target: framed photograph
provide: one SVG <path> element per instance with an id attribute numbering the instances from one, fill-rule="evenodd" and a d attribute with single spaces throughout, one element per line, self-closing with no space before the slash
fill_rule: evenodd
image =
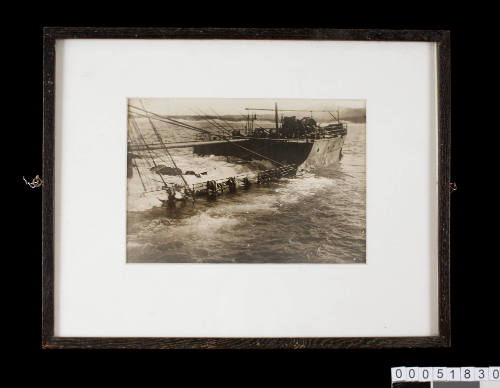
<path id="1" fill-rule="evenodd" d="M 397 348 L 450 346 L 449 232 L 450 210 L 450 37 L 448 31 L 291 29 L 63 28 L 44 28 L 43 290 L 42 341 L 43 348 Z"/>

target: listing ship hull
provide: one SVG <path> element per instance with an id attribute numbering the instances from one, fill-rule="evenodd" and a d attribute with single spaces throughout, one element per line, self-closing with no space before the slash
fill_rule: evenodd
<path id="1" fill-rule="evenodd" d="M 255 138 L 238 142 L 236 148 L 234 144 L 226 143 L 220 143 L 196 145 L 193 149 L 193 153 L 202 156 L 212 155 L 233 157 L 246 160 L 269 159 L 284 164 L 298 166 L 299 169 L 312 169 L 325 167 L 338 162 L 341 158 L 344 141 L 344 136 L 339 136 L 330 138 L 312 139 L 277 139 Z"/>

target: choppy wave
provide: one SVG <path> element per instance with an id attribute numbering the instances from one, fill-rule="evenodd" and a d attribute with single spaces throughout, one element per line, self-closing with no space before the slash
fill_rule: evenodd
<path id="1" fill-rule="evenodd" d="M 194 207 L 188 203 L 185 208 L 169 211 L 159 207 L 158 193 L 151 193 L 141 198 L 140 189 L 129 183 L 129 200 L 127 250 L 127 262 L 287 262 L 342 263 L 365 262 L 366 245 L 365 240 L 366 210 L 364 125 L 360 125 L 349 132 L 344 147 L 344 158 L 339 164 L 320 170 L 304 172 L 296 177 L 264 185 L 255 185 L 247 191 L 242 190 L 233 195 L 225 195 L 212 202 L 199 199 Z M 185 149 L 179 149 L 175 157 L 180 167 L 207 171 L 204 180 L 235 175 L 267 166 L 256 164 L 238 164 L 219 157 L 194 157 Z"/>

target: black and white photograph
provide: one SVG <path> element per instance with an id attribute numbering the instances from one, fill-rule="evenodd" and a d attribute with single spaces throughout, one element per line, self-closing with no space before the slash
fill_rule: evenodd
<path id="1" fill-rule="evenodd" d="M 127 207 L 127 263 L 366 263 L 366 101 L 345 99 L 292 99 L 128 98 Z"/>

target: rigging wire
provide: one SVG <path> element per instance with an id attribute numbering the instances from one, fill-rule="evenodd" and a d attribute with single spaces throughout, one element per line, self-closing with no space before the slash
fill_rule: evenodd
<path id="1" fill-rule="evenodd" d="M 142 175 L 136 162 L 135 157 L 130 157 L 128 154 L 128 156 L 131 160 L 132 166 L 136 168 L 138 174 L 142 185 L 145 192 L 147 190 L 143 180 Z M 132 142 L 132 138 L 129 132 L 128 140 Z"/>
<path id="2" fill-rule="evenodd" d="M 161 174 L 157 171 L 157 167 L 158 167 L 152 154 L 152 151 L 149 146 L 146 142 L 144 137 L 136 121 L 134 116 L 131 116 L 131 123 L 132 121 L 134 127 L 139 135 L 143 143 L 147 150 L 151 160 L 155 168 L 155 172 L 159 175 L 164 185 L 167 186 L 167 182 L 166 182 Z"/>
<path id="3" fill-rule="evenodd" d="M 182 172 L 177 166 L 174 159 L 169 151 L 162 138 L 152 121 L 149 113 L 144 109 L 144 105 L 142 100 L 140 100 L 143 110 L 147 112 L 147 116 L 151 126 L 152 126 L 154 132 L 158 139 L 158 140 L 164 148 L 167 154 L 171 160 L 173 165 L 176 170 L 177 171 L 175 172 L 180 171 L 179 175 L 184 183 L 186 187 L 187 192 L 192 196 L 193 202 L 193 204 L 195 200 L 195 196 L 184 177 L 182 174 Z M 163 176 L 162 179 L 163 181 Z"/>
<path id="4" fill-rule="evenodd" d="M 206 118 L 204 119 L 213 127 L 218 130 L 217 132 L 221 133 L 219 134 L 227 135 L 227 129 L 220 124 L 213 120 Z M 197 112 L 193 110 L 193 112 L 198 114 L 199 115 L 207 116 L 207 117 L 209 116 L 205 114 L 200 110 Z"/>
<path id="5" fill-rule="evenodd" d="M 152 167 L 156 167 L 156 163 L 154 157 L 152 153 L 152 149 L 149 149 L 144 141 L 142 142 L 146 147 L 146 149 L 142 151 L 134 151 L 134 154 L 139 155 L 139 159 L 141 163 L 136 159 L 135 161 L 138 168 L 141 167 L 146 168 L 150 171 L 155 169 Z M 138 133 L 139 131 L 138 127 L 139 125 L 132 115 L 129 120 L 130 125 L 129 132 L 133 135 L 137 141 L 136 144 L 141 144 L 140 137 Z M 157 186 L 153 181 L 150 175 L 146 174 L 143 178 L 148 178 L 145 179 L 150 187 L 154 187 Z M 143 151 L 146 151 L 146 155 L 143 155 Z M 145 190 L 145 193 L 152 191 Z M 159 191 L 164 190 L 160 189 Z"/>
<path id="6" fill-rule="evenodd" d="M 138 173 L 141 183 L 143 187 L 144 191 L 147 191 L 145 184 L 139 169 L 135 160 L 135 158 L 133 158 L 132 161 L 133 166 L 135 167 Z"/>
<path id="7" fill-rule="evenodd" d="M 231 131 L 235 131 L 235 129 L 230 123 L 217 113 L 214 109 L 210 107 L 209 109 L 221 120 L 227 124 L 231 130 Z"/>
<path id="8" fill-rule="evenodd" d="M 131 112 L 137 115 L 143 117 L 151 118 L 156 120 L 175 124 L 181 127 L 193 130 L 204 133 L 208 133 L 211 134 L 210 131 L 203 129 L 187 124 L 178 121 L 170 118 L 161 116 L 151 112 L 149 112 L 143 109 L 129 105 L 131 108 L 148 113 L 148 116 L 143 115 L 139 114 L 141 113 Z M 270 158 L 238 144 L 232 142 L 225 136 L 213 134 L 216 136 L 221 138 L 234 146 L 235 146 L 257 155 L 280 166 L 285 166 L 285 164 L 281 163 Z M 163 142 L 162 145 L 166 146 Z"/>

